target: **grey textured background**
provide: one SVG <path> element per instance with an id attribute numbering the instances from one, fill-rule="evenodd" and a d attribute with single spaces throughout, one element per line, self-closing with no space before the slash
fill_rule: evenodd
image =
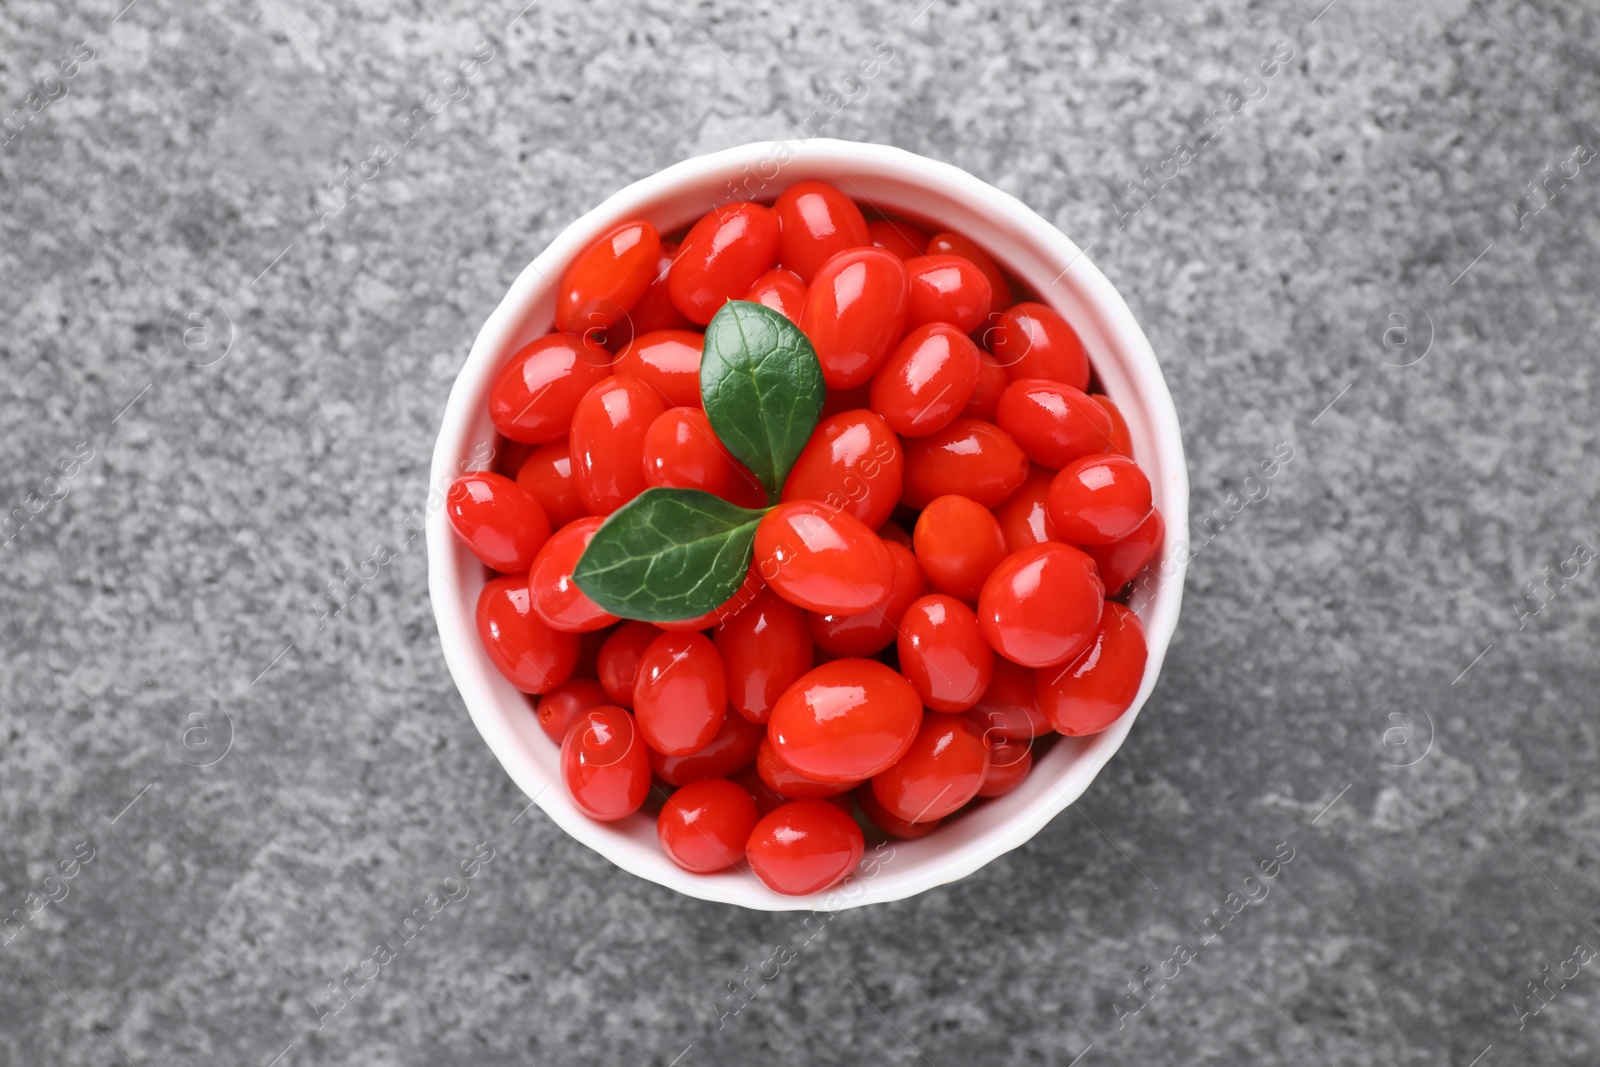
<path id="1" fill-rule="evenodd" d="M 0 9 L 0 113 L 26 113 L 32 85 L 56 97 L 0 147 L 0 505 L 48 502 L 0 550 L 0 913 L 26 916 L 0 939 L 0 1063 L 20 1064 L 984 1063 L 1581 1064 L 1600 1056 L 1600 966 L 1586 966 L 1534 1015 L 1528 986 L 1600 940 L 1600 802 L 1596 802 L 1597 572 L 1592 562 L 1527 618 L 1527 584 L 1599 545 L 1595 465 L 1599 169 L 1586 165 L 1519 228 L 1517 203 L 1546 170 L 1600 143 L 1600 18 L 1593 3 L 1324 0 L 840 4 L 453 4 L 8 0 Z M 728 987 L 800 935 L 789 919 L 692 902 L 618 872 L 529 812 L 470 725 L 437 651 L 420 540 L 405 544 L 346 608 L 318 626 L 319 600 L 422 505 L 434 425 L 474 333 L 522 265 L 566 222 L 624 184 L 693 153 L 793 132 L 882 40 L 894 56 L 821 131 L 899 145 L 958 165 L 1020 197 L 1077 239 L 1127 297 L 1162 358 L 1185 429 L 1197 522 L 1236 492 L 1257 497 L 1200 550 L 1163 680 L 1126 747 L 1079 804 L 1024 847 L 959 885 L 833 919 L 726 1025 Z M 1120 229 L 1114 197 L 1170 154 L 1281 40 L 1296 56 L 1158 196 Z M 339 1013 L 317 1021 L 328 983 L 365 958 L 482 841 L 495 850 L 469 887 Z M 482 40 L 494 55 L 349 205 L 319 226 L 329 184 L 360 163 Z M 1135 1016 L 1128 992 L 1285 841 L 1296 856 L 1275 881 Z M 1409 301 L 1414 354 L 1432 323 L 1426 358 L 1403 368 L 1367 324 L 1390 301 Z M 1285 442 L 1295 457 L 1267 484 L 1245 479 Z M 70 881 L 48 880 L 84 841 L 95 855 Z M 92 53 L 67 81 L 42 81 L 83 42 Z"/>

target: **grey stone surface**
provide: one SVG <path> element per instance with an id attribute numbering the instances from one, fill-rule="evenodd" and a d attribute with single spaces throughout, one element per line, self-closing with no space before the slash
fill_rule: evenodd
<path id="1" fill-rule="evenodd" d="M 1578 944 L 1600 949 L 1600 803 L 1595 800 L 1598 582 L 1591 562 L 1533 615 L 1526 585 L 1600 543 L 1595 475 L 1600 169 L 1578 164 L 1537 214 L 1526 184 L 1600 144 L 1600 16 L 1592 3 L 1323 0 L 819 4 L 340 3 L 9 0 L 0 10 L 0 112 L 14 116 L 0 155 L 0 505 L 41 508 L 0 549 L 0 912 L 30 916 L 0 938 L 0 1064 L 1002 1063 L 1593 1064 L 1600 1054 L 1600 971 L 1570 960 Z M 524 262 L 569 220 L 620 186 L 690 154 L 795 132 L 881 40 L 894 57 L 821 131 L 943 158 L 1016 194 L 1086 245 L 1138 314 L 1162 359 L 1184 424 L 1198 524 L 1235 493 L 1257 497 L 1199 551 L 1166 674 L 1128 743 L 1084 799 L 1026 846 L 956 886 L 832 919 L 736 1016 L 727 989 L 801 934 L 789 919 L 689 901 L 616 871 L 531 812 L 474 732 L 441 662 L 415 541 L 319 629 L 318 600 L 419 506 L 443 398 L 476 330 Z M 494 851 L 476 879 L 335 1015 L 326 984 L 361 964 L 481 841 Z M 1236 89 L 1252 97 L 1149 203 L 1118 226 L 1126 183 L 1163 164 Z M 1282 842 L 1294 859 L 1193 961 L 1164 963 Z M 1368 320 L 1394 300 L 1427 311 L 1433 345 L 1414 366 L 1373 342 Z M 397 152 L 331 217 L 328 189 L 382 142 Z M 407 141 L 393 125 L 452 84 L 455 99 Z M 1178 969 L 1137 1014 L 1126 984 Z M 1295 457 L 1265 485 L 1245 479 L 1285 442 Z M 1578 969 L 1535 1015 L 1528 983 Z M 1281 41 L 1294 55 L 1272 78 L 1245 80 Z M 493 55 L 459 84 L 448 78 L 483 40 Z"/>

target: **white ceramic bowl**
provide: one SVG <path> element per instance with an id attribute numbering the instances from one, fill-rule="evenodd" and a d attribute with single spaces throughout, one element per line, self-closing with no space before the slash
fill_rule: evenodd
<path id="1" fill-rule="evenodd" d="M 1151 479 L 1157 505 L 1168 519 L 1167 541 L 1132 601 L 1146 631 L 1150 657 L 1135 706 L 1106 731 L 1086 739 L 1060 738 L 1016 791 L 982 805 L 917 842 L 894 842 L 839 888 L 809 898 L 772 893 L 745 868 L 708 876 L 685 873 L 660 852 L 652 816 L 642 813 L 615 824 L 592 821 L 575 807 L 560 780 L 558 748 L 541 731 L 525 697 L 499 675 L 480 645 L 474 622 L 475 601 L 486 580 L 485 570 L 454 537 L 443 507 L 432 506 L 427 523 L 430 592 L 446 662 L 479 731 L 517 785 L 568 834 L 631 873 L 691 896 L 763 910 L 828 910 L 900 899 L 965 876 L 1029 839 L 1081 794 L 1122 743 L 1155 682 L 1178 617 L 1186 559 L 1187 476 L 1176 413 L 1150 344 L 1121 297 L 1077 245 L 1017 199 L 952 166 L 886 146 L 817 139 L 754 143 L 677 163 L 616 193 L 568 227 L 524 270 L 482 328 L 451 391 L 433 457 L 430 502 L 495 441 L 486 398 L 497 371 L 518 348 L 552 328 L 556 282 L 581 248 L 622 219 L 644 216 L 666 234 L 684 228 L 713 206 L 737 198 L 771 202 L 783 188 L 807 178 L 832 182 L 853 198 L 888 212 L 967 235 L 1071 322 L 1087 346 L 1100 381 L 1129 423 L 1137 459 Z"/>

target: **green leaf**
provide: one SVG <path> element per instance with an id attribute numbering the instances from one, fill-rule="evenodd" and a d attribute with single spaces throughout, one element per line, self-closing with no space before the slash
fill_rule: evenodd
<path id="1" fill-rule="evenodd" d="M 815 427 L 824 401 L 825 386 L 820 366 L 809 339 L 783 315 L 758 303 L 730 300 L 716 314 L 706 328 L 700 374 L 704 408 L 713 430 L 729 451 L 758 477 L 768 492 L 769 502 L 776 503 L 784 481 Z"/>
<path id="2" fill-rule="evenodd" d="M 734 595 L 745 580 L 752 560 L 755 529 L 765 512 L 744 509 L 700 490 L 652 487 L 612 514 L 594 535 L 575 568 L 574 579 L 579 588 L 607 612 L 630 619 L 657 622 L 696 618 L 717 608 Z"/>

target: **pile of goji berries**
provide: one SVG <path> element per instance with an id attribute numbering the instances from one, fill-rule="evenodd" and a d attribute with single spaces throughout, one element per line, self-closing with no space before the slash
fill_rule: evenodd
<path id="1" fill-rule="evenodd" d="M 1073 326 L 1046 304 L 1023 300 L 990 255 L 966 238 L 891 219 L 872 221 L 838 188 L 810 180 L 788 188 L 772 206 L 739 202 L 710 211 L 675 244 L 642 219 L 616 226 L 579 255 L 560 283 L 554 331 L 514 353 L 491 389 L 490 416 L 503 438 L 499 470 L 466 474 L 451 487 L 447 508 L 460 539 L 493 572 L 477 604 L 478 629 L 491 661 L 518 690 L 537 695 L 538 723 L 561 748 L 562 778 L 579 808 L 600 821 L 626 818 L 664 794 L 656 821 L 664 852 L 688 871 L 718 872 L 743 860 L 775 892 L 808 895 L 838 883 L 856 866 L 865 845 L 860 819 L 892 837 L 921 838 L 969 805 L 1015 789 L 1050 736 L 1102 731 L 1130 707 L 1143 678 L 1147 650 L 1139 619 L 1116 599 L 1162 545 L 1164 526 L 1116 405 L 1091 389 L 1092 367 Z M 691 620 L 642 622 L 607 613 L 573 579 L 580 556 L 607 517 L 651 487 L 700 489 L 746 508 L 762 508 L 747 582 L 727 604 Z M 757 302 L 791 320 L 810 342 L 827 388 L 819 422 L 774 499 L 716 435 L 701 403 L 702 330 L 729 300 Z"/>

